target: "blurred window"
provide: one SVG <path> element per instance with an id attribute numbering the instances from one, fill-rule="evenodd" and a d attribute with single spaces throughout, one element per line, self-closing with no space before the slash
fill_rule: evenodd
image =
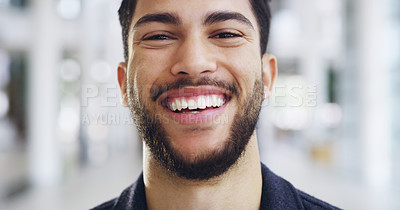
<path id="1" fill-rule="evenodd" d="M 59 16 L 63 19 L 68 20 L 72 20 L 77 19 L 81 12 L 81 0 L 58 0 L 57 7 L 57 11 Z"/>
<path id="2" fill-rule="evenodd" d="M 24 8 L 28 7 L 30 1 L 28 0 L 0 0 L 0 7 L 12 7 L 20 9 L 24 9 Z"/>

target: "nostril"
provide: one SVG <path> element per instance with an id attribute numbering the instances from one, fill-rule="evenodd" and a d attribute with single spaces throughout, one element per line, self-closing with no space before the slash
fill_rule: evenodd
<path id="1" fill-rule="evenodd" d="M 177 73 L 183 75 L 187 75 L 190 74 L 184 71 L 180 71 Z"/>
<path id="2" fill-rule="evenodd" d="M 215 71 L 212 70 L 204 70 L 204 71 L 200 73 L 211 73 Z"/>

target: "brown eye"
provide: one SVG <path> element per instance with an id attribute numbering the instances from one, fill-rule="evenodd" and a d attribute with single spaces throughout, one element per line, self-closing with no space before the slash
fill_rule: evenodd
<path id="1" fill-rule="evenodd" d="M 155 33 L 150 33 L 145 35 L 140 41 L 140 46 L 143 46 L 144 48 L 155 49 L 159 49 L 170 46 L 171 44 L 175 43 L 175 42 L 178 38 L 172 34 L 171 34 L 167 32 L 153 32 Z"/>
<path id="2" fill-rule="evenodd" d="M 155 35 L 148 37 L 147 37 L 142 40 L 165 40 L 172 39 L 172 38 L 166 35 L 162 34 L 157 34 L 159 35 Z"/>
<path id="3" fill-rule="evenodd" d="M 224 33 L 220 33 L 214 36 L 213 38 L 223 39 L 226 38 L 230 38 L 241 37 L 243 36 L 238 34 L 226 32 Z"/>

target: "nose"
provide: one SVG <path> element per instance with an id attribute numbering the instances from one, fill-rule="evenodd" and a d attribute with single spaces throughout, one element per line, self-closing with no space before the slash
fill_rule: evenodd
<path id="1" fill-rule="evenodd" d="M 173 75 L 185 75 L 191 77 L 198 77 L 205 74 L 215 72 L 217 69 L 216 57 L 212 51 L 212 46 L 208 46 L 206 42 L 208 42 L 197 38 L 192 38 L 184 41 L 182 43 L 178 48 L 176 52 L 176 63 L 172 67 L 171 71 Z"/>

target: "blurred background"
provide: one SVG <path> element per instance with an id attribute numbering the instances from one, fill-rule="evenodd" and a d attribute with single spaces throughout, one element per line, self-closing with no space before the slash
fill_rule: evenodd
<path id="1" fill-rule="evenodd" d="M 136 180 L 141 170 L 141 143 L 128 110 L 120 105 L 120 96 L 115 71 L 119 61 L 123 60 L 121 33 L 117 12 L 121 0 L 0 0 L 0 209 L 20 210 L 29 209 L 87 209 L 119 195 L 122 190 Z M 272 170 L 291 182 L 298 188 L 345 209 L 400 209 L 400 153 L 395 151 L 400 150 L 400 111 L 395 108 L 400 106 L 400 2 L 396 0 L 272 0 L 273 17 L 271 31 L 271 39 L 268 51 L 279 58 L 279 75 L 271 98 L 264 102 L 257 133 L 259 138 L 261 158 Z"/>

